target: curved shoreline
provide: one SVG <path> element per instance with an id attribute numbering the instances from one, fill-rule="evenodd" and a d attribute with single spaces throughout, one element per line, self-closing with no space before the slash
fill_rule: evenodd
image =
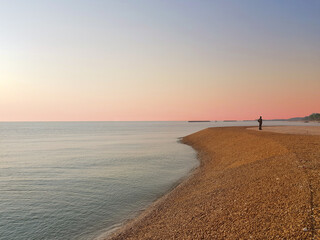
<path id="1" fill-rule="evenodd" d="M 176 182 L 170 187 L 170 189 L 154 201 L 151 204 L 140 210 L 132 217 L 128 219 L 121 223 L 115 224 L 116 227 L 110 227 L 109 230 L 103 232 L 99 235 L 94 238 L 94 240 L 107 240 L 112 239 L 123 232 L 123 231 L 127 231 L 138 222 L 143 220 L 144 217 L 146 217 L 153 211 L 158 207 L 158 205 L 165 201 L 171 193 L 175 191 L 178 188 L 185 184 L 187 184 L 187 182 L 198 170 L 201 164 L 201 161 L 198 153 L 197 150 L 190 146 L 194 151 L 196 154 L 196 159 L 199 163 L 191 169 L 190 170 L 187 174 L 183 176 Z M 183 137 L 179 137 L 178 139 L 178 143 L 182 144 L 186 144 L 183 141 Z"/>
<path id="2" fill-rule="evenodd" d="M 213 238 L 217 239 L 232 238 L 263 238 L 271 236 L 285 238 L 309 238 L 316 235 L 316 227 L 313 220 L 315 213 L 310 214 L 311 209 L 318 206 L 318 195 L 309 195 L 319 187 L 312 172 L 319 164 L 320 149 L 313 147 L 319 143 L 320 136 L 291 135 L 275 133 L 250 131 L 243 127 L 230 127 L 226 128 L 209 128 L 183 138 L 183 142 L 191 146 L 197 151 L 200 164 L 187 179 L 163 197 L 158 200 L 143 213 L 106 239 L 190 239 Z M 307 165 L 311 170 L 306 171 Z M 313 207 L 309 206 L 312 201 Z"/>

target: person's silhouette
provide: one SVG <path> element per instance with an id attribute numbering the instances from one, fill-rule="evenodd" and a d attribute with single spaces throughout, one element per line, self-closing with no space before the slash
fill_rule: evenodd
<path id="1" fill-rule="evenodd" d="M 263 119 L 262 121 L 262 116 L 260 116 L 259 120 L 258 118 L 259 126 L 259 130 L 262 130 L 262 125 Z"/>

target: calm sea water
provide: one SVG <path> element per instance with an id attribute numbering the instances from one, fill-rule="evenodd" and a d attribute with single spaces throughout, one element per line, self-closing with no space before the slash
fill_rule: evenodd
<path id="1" fill-rule="evenodd" d="M 207 127 L 241 125 L 256 125 L 255 122 L 221 123 L 153 122 L 27 122 L 7 123 L 1 122 L 0 127 L 0 240 L 29 239 L 92 239 L 113 228 L 125 220 L 134 217 L 138 211 L 148 206 L 155 200 L 168 191 L 183 177 L 189 173 L 191 169 L 197 166 L 196 153 L 188 146 L 178 143 L 177 138 L 187 135 Z M 266 125 L 289 124 L 282 122 L 271 122 Z"/>

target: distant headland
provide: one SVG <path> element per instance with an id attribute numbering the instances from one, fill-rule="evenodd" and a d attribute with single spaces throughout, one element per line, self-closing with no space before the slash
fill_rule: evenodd
<path id="1" fill-rule="evenodd" d="M 262 119 L 265 121 L 320 121 L 320 113 L 313 113 L 308 116 L 302 117 L 296 117 L 284 119 L 283 118 L 279 119 Z M 238 120 L 232 119 L 234 120 L 222 120 L 222 122 L 239 122 L 254 121 L 258 119 L 246 120 Z M 201 122 L 218 122 L 215 120 L 189 120 L 188 122 L 192 123 Z"/>
<path id="2" fill-rule="evenodd" d="M 297 117 L 286 119 L 275 119 L 265 120 L 268 121 L 320 121 L 320 113 L 313 113 L 308 116 L 302 117 Z"/>

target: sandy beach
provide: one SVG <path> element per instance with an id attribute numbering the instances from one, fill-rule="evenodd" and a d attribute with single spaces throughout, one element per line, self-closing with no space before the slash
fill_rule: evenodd
<path id="1" fill-rule="evenodd" d="M 261 131 L 253 131 L 244 127 L 228 127 L 226 128 L 209 128 L 183 138 L 182 142 L 191 146 L 197 151 L 200 165 L 189 178 L 184 181 L 173 190 L 155 203 L 138 217 L 127 224 L 108 238 L 113 240 L 120 239 L 320 239 L 320 142 L 319 127 L 312 127 L 307 129 L 275 127 Z"/>

